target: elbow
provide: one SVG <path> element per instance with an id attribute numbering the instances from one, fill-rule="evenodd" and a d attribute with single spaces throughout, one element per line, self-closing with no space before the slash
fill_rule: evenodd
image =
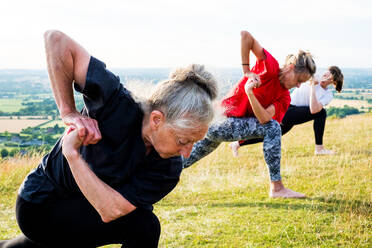
<path id="1" fill-rule="evenodd" d="M 251 36 L 251 35 L 248 31 L 242 30 L 240 34 L 241 34 L 242 38 L 246 38 Z"/>
<path id="2" fill-rule="evenodd" d="M 105 223 L 108 223 L 114 220 L 119 218 L 120 217 L 126 215 L 124 214 L 119 210 L 112 209 L 109 211 L 100 213 L 101 220 Z"/>
<path id="3" fill-rule="evenodd" d="M 44 42 L 46 46 L 46 47 L 51 46 L 53 46 L 58 43 L 61 42 L 66 35 L 60 31 L 56 30 L 47 30 L 44 34 Z"/>
<path id="4" fill-rule="evenodd" d="M 241 37 L 242 41 L 249 41 L 253 40 L 253 36 L 247 31 L 243 31 L 245 30 L 241 31 Z"/>
<path id="5" fill-rule="evenodd" d="M 258 119 L 259 123 L 262 125 L 267 124 L 265 123 L 271 122 L 269 121 L 273 118 L 265 118 L 263 119 Z"/>
<path id="6" fill-rule="evenodd" d="M 129 204 L 122 207 L 118 206 L 119 207 L 113 207 L 108 209 L 108 211 L 102 211 L 100 214 L 101 219 L 104 223 L 108 223 L 119 218 L 128 214 L 136 209 L 135 205 Z"/>
<path id="7" fill-rule="evenodd" d="M 100 214 L 101 219 L 104 223 L 108 223 L 122 216 L 117 215 L 105 214 Z"/>

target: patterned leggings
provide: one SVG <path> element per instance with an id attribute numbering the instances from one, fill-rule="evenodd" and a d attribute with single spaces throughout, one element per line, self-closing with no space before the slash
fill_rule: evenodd
<path id="1" fill-rule="evenodd" d="M 263 138 L 263 150 L 264 156 L 269 172 L 271 181 L 277 181 L 281 180 L 280 170 L 281 152 L 281 129 L 279 124 L 276 120 L 272 120 L 265 124 L 260 124 L 258 120 L 252 117 L 248 118 L 237 118 L 231 117 L 226 119 L 223 123 L 212 125 L 209 129 L 206 138 L 194 144 L 191 154 L 189 158 L 183 158 L 183 167 L 187 168 L 213 151 L 224 141 L 234 141 L 250 139 L 259 137 Z"/>

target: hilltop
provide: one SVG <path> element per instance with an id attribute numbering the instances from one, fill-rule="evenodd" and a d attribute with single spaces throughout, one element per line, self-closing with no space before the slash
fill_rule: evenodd
<path id="1" fill-rule="evenodd" d="M 262 144 L 243 147 L 238 158 L 233 157 L 225 142 L 216 151 L 183 172 L 179 186 L 165 198 L 155 205 L 155 211 L 162 224 L 160 247 L 372 247 L 372 188 L 371 184 L 372 172 L 372 114 L 364 114 L 345 118 L 327 120 L 324 140 L 327 147 L 337 151 L 337 155 L 317 157 L 313 156 L 314 146 L 314 139 L 311 122 L 297 126 L 283 137 L 282 166 L 283 180 L 288 187 L 307 194 L 308 198 L 301 200 L 268 198 L 268 173 L 262 156 Z M 0 239 L 15 237 L 19 231 L 14 214 L 14 204 L 17 190 L 26 173 L 38 164 L 41 154 L 31 157 L 17 158 L 0 162 Z M 107 247 L 121 247 L 116 245 Z"/>

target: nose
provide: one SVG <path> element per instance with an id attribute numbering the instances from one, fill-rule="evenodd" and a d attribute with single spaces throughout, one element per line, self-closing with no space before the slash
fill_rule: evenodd
<path id="1" fill-rule="evenodd" d="M 181 148 L 180 153 L 183 157 L 187 158 L 190 157 L 193 145 L 194 144 L 190 144 Z"/>

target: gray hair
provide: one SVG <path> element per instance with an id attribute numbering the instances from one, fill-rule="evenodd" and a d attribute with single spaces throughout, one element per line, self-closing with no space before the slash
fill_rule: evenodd
<path id="1" fill-rule="evenodd" d="M 316 70 L 316 66 L 312 55 L 308 52 L 301 50 L 299 50 L 298 54 L 291 54 L 287 56 L 285 62 L 285 66 L 288 65 L 293 64 L 294 66 L 294 72 L 297 73 L 305 73 L 309 75 L 311 77 L 315 74 Z"/>
<path id="2" fill-rule="evenodd" d="M 158 85 L 152 95 L 147 100 L 148 112 L 155 110 L 161 111 L 165 116 L 167 123 L 175 129 L 192 129 L 203 124 L 209 125 L 209 123 L 213 120 L 214 112 L 212 102 L 218 95 L 217 83 L 212 74 L 205 70 L 203 65 L 193 64 L 185 68 L 179 68 L 170 73 L 169 80 L 163 82 Z"/>

